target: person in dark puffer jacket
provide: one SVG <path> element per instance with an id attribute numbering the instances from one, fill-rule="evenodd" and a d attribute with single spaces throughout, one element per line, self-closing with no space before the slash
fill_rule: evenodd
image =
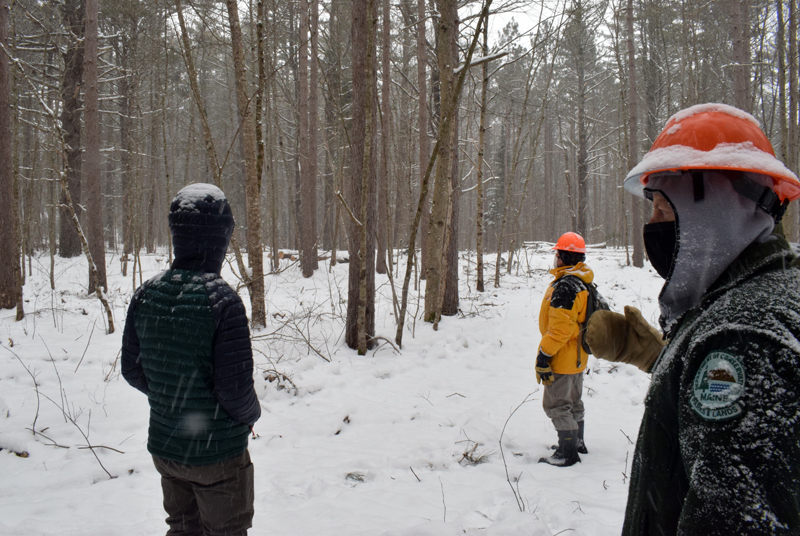
<path id="1" fill-rule="evenodd" d="M 179 191 L 170 206 L 169 224 L 173 237 L 175 259 L 170 269 L 146 282 L 135 292 L 128 309 L 122 342 L 122 373 L 127 382 L 147 395 L 150 407 L 148 449 L 160 474 L 169 530 L 166 534 L 244 535 L 252 525 L 254 497 L 253 467 L 247 448 L 250 429 L 262 413 L 254 388 L 252 350 L 245 308 L 239 295 L 219 276 L 235 223 L 229 203 L 221 189 L 209 184 L 192 184 Z"/>
<path id="2" fill-rule="evenodd" d="M 628 173 L 625 189 L 652 201 L 652 217 L 643 230 L 644 243 L 653 268 L 665 280 L 659 296 L 661 336 L 633 306 L 625 306 L 625 315 L 601 310 L 590 318 L 586 338 L 596 358 L 631 364 L 652 375 L 630 474 L 630 484 L 622 536 L 678 535 L 683 536 L 800 535 L 800 274 L 796 257 L 784 237 L 772 233 L 790 201 L 800 198 L 800 179 L 775 158 L 771 144 L 754 117 L 733 107 L 714 103 L 690 107 L 673 116 L 640 164 Z"/>

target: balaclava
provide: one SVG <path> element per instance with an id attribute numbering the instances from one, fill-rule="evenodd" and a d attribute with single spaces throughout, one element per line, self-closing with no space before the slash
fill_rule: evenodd
<path id="1" fill-rule="evenodd" d="M 170 205 L 169 226 L 172 233 L 175 257 L 172 269 L 185 269 L 203 272 L 220 273 L 227 249 L 235 224 L 231 209 L 223 191 L 214 185 L 202 183 L 187 185 L 177 193 Z"/>
<path id="2" fill-rule="evenodd" d="M 755 202 L 737 193 L 734 189 L 730 178 L 724 174 L 713 170 L 702 172 L 702 183 L 698 184 L 691 173 L 650 176 L 645 192 L 660 192 L 671 204 L 676 215 L 676 243 L 671 267 L 658 299 L 661 311 L 660 323 L 663 330 L 668 333 L 681 315 L 698 304 L 705 293 L 734 260 L 751 244 L 765 241 L 774 228 L 774 218 L 756 206 Z M 772 179 L 766 176 L 753 173 L 745 173 L 747 178 L 761 185 L 771 187 Z"/>
<path id="3" fill-rule="evenodd" d="M 584 253 L 575 252 L 571 252 L 563 250 L 559 250 L 559 255 L 561 259 L 565 266 L 573 266 L 581 262 L 585 261 L 586 257 Z"/>

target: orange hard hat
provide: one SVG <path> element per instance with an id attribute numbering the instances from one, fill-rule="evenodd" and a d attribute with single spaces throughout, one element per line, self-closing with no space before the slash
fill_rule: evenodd
<path id="1" fill-rule="evenodd" d="M 650 175 L 661 172 L 673 172 L 691 170 L 730 170 L 757 173 L 773 178 L 773 189 L 781 201 L 791 201 L 800 197 L 800 181 L 797 176 L 776 158 L 772 145 L 760 127 L 759 121 L 751 115 L 737 108 L 722 104 L 702 104 L 682 110 L 670 118 L 664 128 L 640 163 L 629 172 L 624 182 L 625 189 L 636 195 L 643 196 L 643 189 Z"/>
<path id="2" fill-rule="evenodd" d="M 579 234 L 572 232 L 568 232 L 561 235 L 556 244 L 552 249 L 555 250 L 559 250 L 571 252 L 586 253 L 586 248 L 584 239 Z"/>

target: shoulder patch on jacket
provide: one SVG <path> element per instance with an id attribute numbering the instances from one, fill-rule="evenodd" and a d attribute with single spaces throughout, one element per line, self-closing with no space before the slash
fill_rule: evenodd
<path id="1" fill-rule="evenodd" d="M 550 307 L 571 310 L 574 304 L 575 299 L 580 291 L 586 290 L 581 280 L 577 276 L 566 275 L 553 282 L 553 292 L 551 296 Z"/>
<path id="2" fill-rule="evenodd" d="M 744 406 L 742 399 L 745 387 L 745 371 L 741 358 L 724 352 L 714 351 L 705 358 L 697 372 L 692 383 L 692 390 L 690 404 L 693 410 L 702 418 L 709 421 L 725 421 L 743 414 Z"/>

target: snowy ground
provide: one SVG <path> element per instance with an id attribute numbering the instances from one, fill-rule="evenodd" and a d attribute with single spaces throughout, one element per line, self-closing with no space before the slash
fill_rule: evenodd
<path id="1" fill-rule="evenodd" d="M 342 343 L 348 265 L 320 269 L 312 279 L 303 279 L 296 265 L 267 278 L 268 328 L 253 334 L 257 368 L 256 384 L 264 413 L 249 446 L 256 474 L 256 511 L 253 535 L 609 535 L 621 532 L 630 465 L 649 377 L 628 365 L 613 367 L 592 358 L 585 381 L 587 455 L 575 467 L 559 468 L 536 463 L 556 440 L 555 431 L 541 409 L 541 390 L 535 381 L 534 359 L 539 341 L 538 314 L 553 258 L 548 248 L 530 252 L 496 290 L 490 282 L 482 295 L 474 291 L 474 262 L 461 261 L 461 316 L 443 320 L 437 333 L 429 325 L 409 320 L 400 354 L 387 344 L 361 357 Z M 86 266 L 84 260 L 56 260 L 56 293 L 49 291 L 49 257 L 36 259 L 24 290 L 26 318 L 15 323 L 13 310 L 0 313 L 0 534 L 100 536 L 157 534 L 166 532 L 159 479 L 146 448 L 148 409 L 146 398 L 120 378 L 118 360 L 124 314 L 133 289 L 132 277 L 122 278 L 118 254 L 107 258 L 116 332 L 108 336 L 99 301 L 85 294 Z M 601 291 L 617 311 L 633 303 L 654 323 L 661 281 L 651 269 L 627 268 L 625 251 L 597 249 L 587 256 Z M 377 332 L 393 340 L 395 329 L 388 278 L 378 275 Z M 145 280 L 166 268 L 166 255 L 143 256 Z M 233 285 L 236 280 L 228 264 L 222 274 Z M 414 291 L 409 312 L 419 311 Z"/>

